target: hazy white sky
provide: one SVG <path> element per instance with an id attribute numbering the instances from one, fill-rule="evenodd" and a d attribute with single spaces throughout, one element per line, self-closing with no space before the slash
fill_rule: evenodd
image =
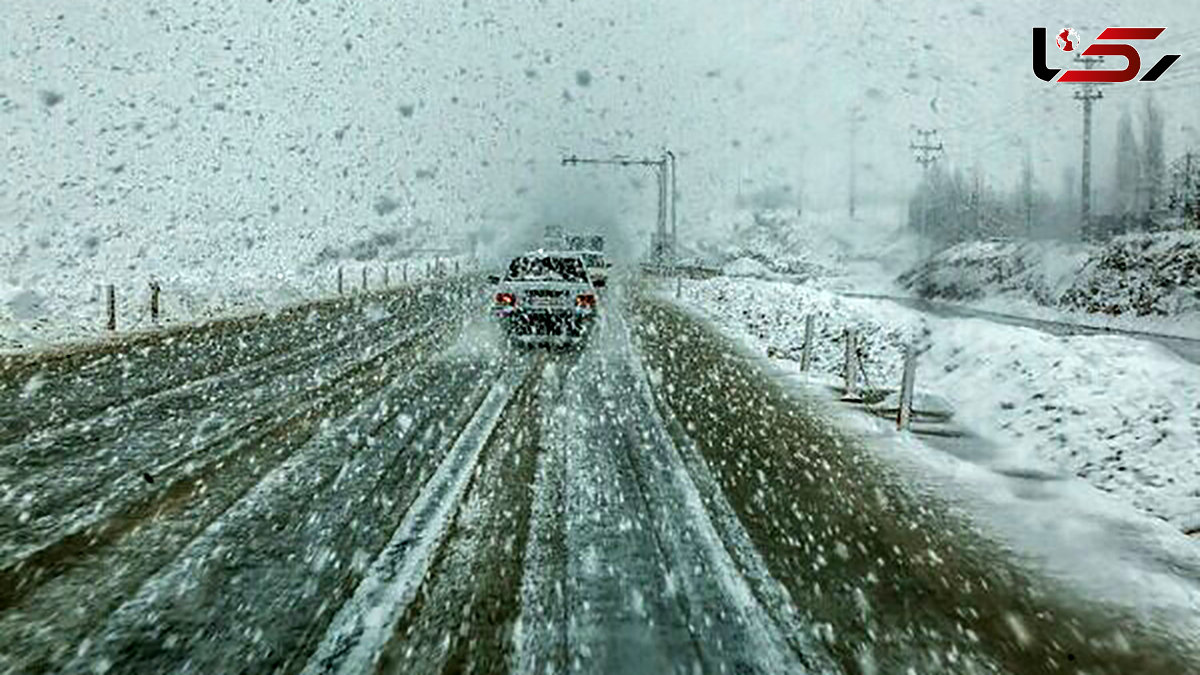
<path id="1" fill-rule="evenodd" d="M 948 163 L 980 170 L 997 185 L 1011 185 L 1028 143 L 1042 180 L 1058 191 L 1062 167 L 1079 161 L 1080 113 L 1067 85 L 1044 84 L 1030 72 L 1031 26 L 1076 27 L 1085 42 L 1107 25 L 1168 27 L 1162 39 L 1141 48 L 1146 69 L 1164 52 L 1182 53 L 1184 58 L 1158 83 L 1109 86 L 1095 113 L 1097 180 L 1104 180 L 1119 111 L 1152 93 L 1166 110 L 1171 150 L 1198 143 L 1193 119 L 1200 103 L 1200 2 L 1118 0 L 1042 2 L 807 2 L 775 0 L 419 1 L 412 2 L 199 0 L 187 5 L 135 1 L 7 0 L 0 12 L 0 120 L 7 170 L 0 178 L 0 237 L 11 243 L 47 237 L 68 242 L 94 232 L 106 243 L 134 233 L 132 248 L 204 241 L 213 231 L 259 238 L 287 254 L 306 256 L 326 243 L 397 223 L 401 211 L 379 216 L 374 208 L 381 197 L 416 201 L 418 214 L 447 229 L 497 227 L 506 218 L 560 217 L 573 203 L 626 221 L 630 236 L 640 236 L 655 194 L 648 173 L 561 169 L 563 153 L 651 155 L 668 146 L 680 155 L 680 216 L 686 225 L 728 206 L 737 191 L 784 182 L 803 192 L 808 207 L 836 207 L 846 203 L 848 119 L 857 106 L 864 119 L 859 139 L 863 200 L 899 200 L 918 175 L 908 145 L 915 127 L 941 128 Z"/>

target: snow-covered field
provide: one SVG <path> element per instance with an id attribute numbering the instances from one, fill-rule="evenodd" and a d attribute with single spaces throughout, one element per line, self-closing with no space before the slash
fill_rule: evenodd
<path id="1" fill-rule="evenodd" d="M 1079 477 L 1108 494 L 1187 531 L 1200 529 L 1200 369 L 1153 343 L 1122 337 L 1098 336 L 1055 337 L 1032 329 L 1002 325 L 978 319 L 946 319 L 929 317 L 886 301 L 843 298 L 816 285 L 741 278 L 684 282 L 682 302 L 707 314 L 717 325 L 763 355 L 799 360 L 806 314 L 816 315 L 813 372 L 820 379 L 840 377 L 843 328 L 853 325 L 858 331 L 868 385 L 894 388 L 899 382 L 901 346 L 911 338 L 928 347 L 918 361 L 917 390 L 939 395 L 953 404 L 956 420 L 997 445 L 1001 453 L 989 463 L 998 470 L 1033 469 Z"/>

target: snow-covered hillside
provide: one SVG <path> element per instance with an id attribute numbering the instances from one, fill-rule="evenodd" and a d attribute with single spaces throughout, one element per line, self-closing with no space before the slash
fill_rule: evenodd
<path id="1" fill-rule="evenodd" d="M 1060 298 L 1060 304 L 1093 313 L 1158 317 L 1193 315 L 1200 319 L 1200 230 L 1156 234 L 1130 235 L 1116 239 L 1098 250 L 1089 257 L 1071 285 Z"/>
<path id="2" fill-rule="evenodd" d="M 1193 336 L 1200 335 L 1200 231 L 1171 231 L 1149 234 L 1124 235 L 1102 245 L 1068 245 L 1055 242 L 968 242 L 948 249 L 902 273 L 897 281 L 902 288 L 921 297 L 973 303 L 995 309 L 1047 315 L 1047 311 L 1028 311 L 1034 306 L 1090 323 L 1112 324 L 1128 328 L 1171 331 Z"/>

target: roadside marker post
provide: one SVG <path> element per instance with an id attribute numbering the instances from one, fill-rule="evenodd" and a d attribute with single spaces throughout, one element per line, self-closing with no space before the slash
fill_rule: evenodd
<path id="1" fill-rule="evenodd" d="M 808 314 L 805 320 L 805 328 L 801 362 L 801 371 L 806 372 L 810 370 L 814 333 L 814 322 L 815 318 L 812 314 Z"/>
<path id="2" fill-rule="evenodd" d="M 344 293 L 343 268 L 339 266 L 337 273 L 337 291 L 339 295 L 345 294 Z"/>
<path id="3" fill-rule="evenodd" d="M 899 403 L 897 415 L 897 430 L 904 430 L 910 428 L 913 401 L 916 363 L 916 349 L 910 341 L 904 348 L 904 361 Z"/>
<path id="4" fill-rule="evenodd" d="M 385 289 L 390 287 L 390 265 L 384 265 L 383 270 L 383 282 Z"/>
<path id="5" fill-rule="evenodd" d="M 845 333 L 845 350 L 844 371 L 845 393 L 842 400 L 855 401 L 861 400 L 858 391 L 858 377 L 859 368 L 857 348 L 857 336 L 854 328 L 846 328 Z"/>
<path id="6" fill-rule="evenodd" d="M 408 280 L 408 262 L 404 262 L 402 268 L 402 282 L 407 284 Z"/>
<path id="7" fill-rule="evenodd" d="M 362 291 L 365 292 L 368 290 L 368 267 L 364 265 L 361 271 L 362 273 Z"/>
<path id="8" fill-rule="evenodd" d="M 106 328 L 110 331 L 115 331 L 117 327 L 116 312 L 115 287 L 113 284 L 108 284 L 106 291 L 107 321 Z"/>
<path id="9" fill-rule="evenodd" d="M 151 319 L 154 324 L 158 324 L 160 316 L 160 302 L 161 286 L 158 281 L 150 281 L 150 288 L 151 293 L 150 304 L 150 309 Z"/>

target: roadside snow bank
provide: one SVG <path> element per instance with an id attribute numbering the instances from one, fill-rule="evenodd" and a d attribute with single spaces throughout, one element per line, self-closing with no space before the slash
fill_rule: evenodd
<path id="1" fill-rule="evenodd" d="M 742 340 L 768 356 L 800 361 L 803 347 L 805 316 L 814 315 L 814 346 L 811 357 L 811 372 L 827 378 L 841 377 L 845 341 L 844 328 L 856 328 L 863 367 L 869 381 L 876 386 L 892 384 L 899 379 L 902 346 L 917 328 L 908 324 L 884 325 L 868 315 L 857 311 L 840 296 L 813 286 L 755 279 L 718 277 L 702 281 L 685 281 L 682 288 L 684 304 L 702 309 L 725 332 Z"/>
<path id="2" fill-rule="evenodd" d="M 902 344 L 917 334 L 931 346 L 918 361 L 917 387 L 948 399 L 959 422 L 1000 445 L 1001 456 L 993 461 L 993 468 L 1042 467 L 1083 478 L 1097 488 L 1187 531 L 1200 528 L 1200 368 L 1149 342 L 1122 337 L 1100 336 L 1055 337 L 1035 330 L 974 319 L 939 319 L 882 300 L 846 299 L 815 287 L 757 280 L 722 278 L 684 283 L 684 303 L 705 312 L 721 329 L 768 357 L 799 360 L 806 314 L 816 315 L 813 374 L 820 379 L 840 376 L 843 327 L 852 326 L 860 332 L 866 378 L 875 386 L 895 387 L 899 381 Z"/>
<path id="3" fill-rule="evenodd" d="M 746 277 L 769 278 L 776 276 L 767 266 L 755 259 L 751 258 L 739 258 L 723 266 L 722 273 L 731 277 Z"/>

